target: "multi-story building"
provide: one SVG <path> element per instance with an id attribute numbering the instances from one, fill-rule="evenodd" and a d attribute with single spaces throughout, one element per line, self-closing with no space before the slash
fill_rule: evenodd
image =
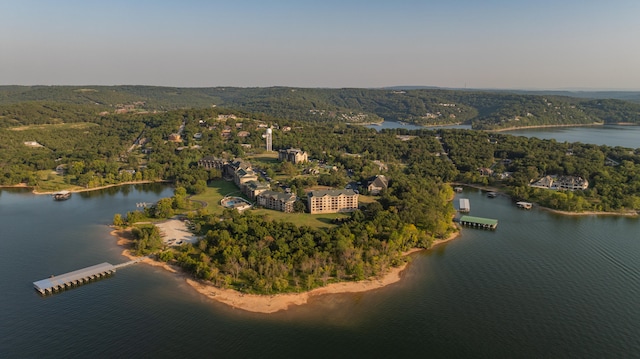
<path id="1" fill-rule="evenodd" d="M 262 193 L 270 189 L 270 184 L 261 182 L 252 180 L 253 181 L 245 182 L 242 188 L 243 193 L 247 195 L 251 200 L 256 200 L 257 196 Z"/>
<path id="2" fill-rule="evenodd" d="M 294 163 L 294 164 L 306 162 L 308 161 L 308 154 L 300 149 L 288 148 L 290 149 L 283 149 L 279 150 L 279 161 L 286 161 Z"/>
<path id="3" fill-rule="evenodd" d="M 291 193 L 285 193 L 266 190 L 257 195 L 257 199 L 258 205 L 271 209 L 289 213 L 294 211 L 294 204 L 296 200 L 296 195 Z"/>
<path id="4" fill-rule="evenodd" d="M 207 156 L 205 157 L 204 157 L 198 161 L 198 166 L 201 167 L 208 169 L 215 169 L 222 170 L 224 167 L 228 162 L 227 160 L 219 158 L 212 156 Z"/>
<path id="5" fill-rule="evenodd" d="M 310 214 L 321 213 L 326 213 L 349 212 L 356 210 L 358 207 L 358 194 L 352 190 L 348 189 L 343 190 L 319 190 L 308 192 L 308 206 Z"/>

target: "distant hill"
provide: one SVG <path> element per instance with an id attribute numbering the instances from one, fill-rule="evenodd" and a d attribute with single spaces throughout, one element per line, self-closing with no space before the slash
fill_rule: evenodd
<path id="1" fill-rule="evenodd" d="M 16 117 L 37 114 L 44 116 L 64 118 L 68 111 L 77 118 L 82 111 L 93 116 L 106 113 L 146 112 L 185 108 L 206 108 L 217 106 L 258 114 L 266 119 L 275 118 L 295 119 L 318 122 L 332 122 L 363 123 L 387 121 L 400 121 L 423 125 L 440 125 L 458 123 L 470 123 L 476 129 L 495 129 L 530 126 L 606 123 L 640 123 L 640 92 L 605 91 L 595 92 L 551 91 L 508 91 L 426 88 L 414 86 L 373 89 L 350 88 L 338 89 L 274 87 L 264 88 L 237 88 L 233 87 L 187 88 L 144 86 L 0 86 L 0 117 L 7 125 Z"/>

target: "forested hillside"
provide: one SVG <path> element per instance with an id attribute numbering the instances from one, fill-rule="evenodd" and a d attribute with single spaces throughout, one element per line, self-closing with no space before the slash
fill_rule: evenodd
<path id="1" fill-rule="evenodd" d="M 0 98 L 1 124 L 17 124 L 15 116 L 35 112 L 30 107 L 58 106 L 59 115 L 47 108 L 36 116 L 54 118 L 66 115 L 74 116 L 80 105 L 87 114 L 96 115 L 102 113 L 140 113 L 185 108 L 208 108 L 219 106 L 253 113 L 265 119 L 288 119 L 319 122 L 366 123 L 383 121 L 400 121 L 423 125 L 441 125 L 459 123 L 470 123 L 474 129 L 491 130 L 517 127 L 555 125 L 621 123 L 640 123 L 640 103 L 614 99 L 597 99 L 577 98 L 550 94 L 542 95 L 519 92 L 427 89 L 318 89 L 276 87 L 268 88 L 238 88 L 226 87 L 204 88 L 180 88 L 141 86 L 91 86 L 83 87 L 61 86 L 0 86 Z M 625 99 L 625 92 L 616 92 L 615 96 Z M 593 93 L 605 97 L 607 93 Z M 626 97 L 633 98 L 631 93 Z"/>

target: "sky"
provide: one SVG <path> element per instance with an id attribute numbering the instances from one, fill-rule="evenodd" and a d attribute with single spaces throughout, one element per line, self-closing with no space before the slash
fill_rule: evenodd
<path id="1" fill-rule="evenodd" d="M 432 86 L 456 88 L 640 90 L 640 0 L 385 0 L 182 0 L 176 1 L 154 0 L 0 0 L 0 85 L 148 85 L 186 87 L 214 87 L 219 86 L 262 87 L 279 86 L 340 88 L 347 87 Z"/>

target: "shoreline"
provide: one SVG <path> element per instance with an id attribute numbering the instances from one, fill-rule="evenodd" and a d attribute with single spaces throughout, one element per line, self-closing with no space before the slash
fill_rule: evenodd
<path id="1" fill-rule="evenodd" d="M 180 268 L 149 258 L 144 258 L 141 262 L 152 266 L 159 267 L 173 273 L 182 279 L 195 290 L 206 297 L 234 308 L 250 312 L 268 314 L 286 310 L 292 307 L 307 304 L 311 298 L 323 295 L 347 293 L 355 293 L 369 291 L 381 288 L 397 282 L 402 279 L 401 273 L 407 268 L 410 262 L 405 263 L 399 267 L 391 268 L 383 277 L 354 282 L 346 282 L 332 283 L 325 286 L 301 293 L 288 293 L 269 295 L 246 294 L 232 289 L 223 289 L 216 287 L 212 283 L 194 279 Z M 116 237 L 118 246 L 128 247 L 132 240 L 126 237 L 131 229 L 114 229 L 110 234 Z M 434 241 L 429 249 L 450 241 L 460 236 L 460 230 L 451 234 L 448 238 Z M 136 259 L 141 258 L 132 254 L 126 247 L 121 254 L 130 259 Z M 403 253 L 404 257 L 427 249 L 415 248 Z"/>
<path id="2" fill-rule="evenodd" d="M 619 212 L 593 211 L 575 212 L 566 211 L 554 209 L 542 206 L 536 203 L 534 203 L 537 207 L 543 210 L 551 212 L 557 214 L 569 216 L 580 216 L 599 215 L 614 216 L 635 217 L 639 215 L 639 213 L 635 211 Z M 489 192 L 495 192 L 507 196 L 511 198 L 512 197 L 507 194 L 500 188 L 494 187 L 475 184 L 469 184 L 457 182 L 453 182 L 449 184 L 452 186 L 465 186 L 478 189 Z"/>
<path id="3" fill-rule="evenodd" d="M 165 180 L 144 180 L 142 181 L 131 181 L 89 188 L 82 188 L 64 189 L 56 191 L 49 191 L 39 192 L 35 186 L 29 186 L 24 183 L 19 184 L 15 185 L 1 185 L 0 188 L 28 188 L 32 189 L 31 193 L 38 195 L 48 195 L 53 194 L 57 192 L 65 190 L 74 193 L 88 192 L 98 190 L 120 186 L 129 185 L 143 184 L 156 183 L 172 183 L 171 181 Z"/>
<path id="4" fill-rule="evenodd" d="M 519 126 L 513 127 L 496 129 L 486 130 L 488 132 L 499 132 L 512 131 L 532 129 L 543 128 L 566 127 L 585 127 L 598 126 L 602 126 L 607 125 L 604 123 L 593 123 L 589 124 L 567 124 L 545 125 Z"/>

